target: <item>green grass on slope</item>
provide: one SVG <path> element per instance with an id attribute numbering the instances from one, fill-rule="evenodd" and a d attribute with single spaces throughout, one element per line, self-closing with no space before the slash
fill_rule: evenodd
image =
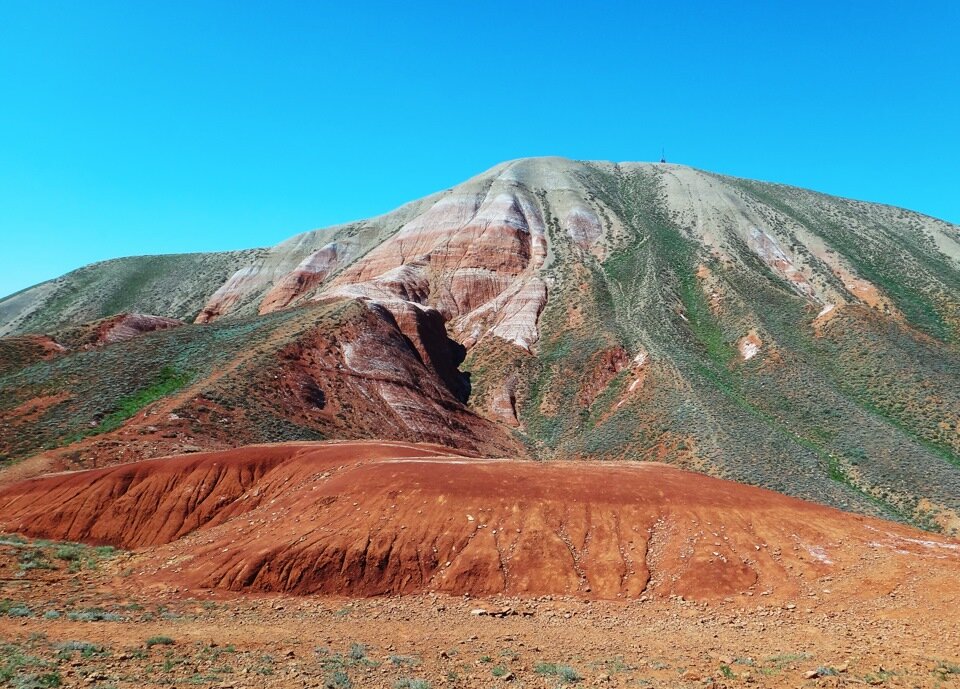
<path id="1" fill-rule="evenodd" d="M 165 275 L 173 270 L 173 264 L 183 262 L 178 258 L 169 258 L 165 256 L 146 256 L 128 259 L 123 272 L 112 286 L 109 293 L 99 308 L 99 317 L 106 317 L 134 308 L 148 286 L 161 281 Z"/>
<path id="2" fill-rule="evenodd" d="M 698 265 L 704 261 L 703 248 L 669 220 L 661 198 L 658 180 L 650 174 L 615 175 L 598 171 L 591 180 L 598 188 L 606 204 L 617 210 L 633 235 L 622 245 L 614 248 L 602 266 L 609 292 L 613 295 L 618 319 L 622 328 L 632 333 L 646 331 L 673 341 L 678 333 L 687 332 L 701 351 L 718 367 L 724 368 L 734 355 L 733 340 L 713 313 L 696 276 Z M 682 308 L 682 318 L 672 312 L 670 302 L 663 299 L 672 293 Z"/>
<path id="3" fill-rule="evenodd" d="M 83 438 L 112 431 L 118 428 L 126 421 L 148 405 L 179 390 L 189 383 L 193 376 L 192 372 L 182 371 L 170 366 L 164 366 L 154 382 L 132 395 L 120 400 L 112 411 L 106 415 L 98 425 L 90 430 L 75 434 L 65 439 L 64 444 L 70 444 Z"/>
<path id="4" fill-rule="evenodd" d="M 748 304 L 767 335 L 764 339 L 779 352 L 776 365 L 764 364 L 763 357 L 736 367 L 735 390 L 792 435 L 796 443 L 816 452 L 828 478 L 853 488 L 887 513 L 927 529 L 935 526 L 920 514 L 918 495 L 948 503 L 956 477 L 939 464 L 942 459 L 954 464 L 950 451 L 934 442 L 942 437 L 939 421 L 950 416 L 952 403 L 949 347 L 917 334 L 915 330 L 889 322 L 867 309 L 845 312 L 818 338 L 807 324 L 812 316 L 801 300 L 785 294 L 774 283 L 730 278 L 727 282 L 737 293 L 735 301 Z M 870 400 L 882 401 L 889 413 L 880 413 Z M 879 378 L 888 386 L 884 389 L 875 388 Z"/>
<path id="5" fill-rule="evenodd" d="M 944 259 L 929 249 L 913 241 L 904 233 L 896 235 L 896 242 L 891 238 L 891 228 L 877 227 L 872 228 L 888 240 L 884 246 L 878 246 L 875 241 L 868 241 L 823 214 L 809 215 L 799 209 L 774 187 L 746 180 L 737 180 L 732 182 L 751 196 L 817 233 L 850 262 L 859 275 L 875 285 L 890 298 L 912 325 L 944 342 L 956 342 L 958 338 L 947 318 L 942 300 L 944 287 L 955 294 L 960 293 L 960 273 Z"/>
<path id="6" fill-rule="evenodd" d="M 804 302 L 741 243 L 734 248 L 749 269 L 729 270 L 711 261 L 703 249 L 669 218 L 655 176 L 648 174 L 627 175 L 598 172 L 592 180 L 600 198 L 622 218 L 634 236 L 615 248 L 602 266 L 602 280 L 607 297 L 619 329 L 639 333 L 655 347 L 654 356 L 669 358 L 692 388 L 676 402 L 697 408 L 702 421 L 694 414 L 692 423 L 680 423 L 674 409 L 664 408 L 658 412 L 667 420 L 666 428 L 652 429 L 647 438 L 658 436 L 660 430 L 694 437 L 699 446 L 709 448 L 711 442 L 719 442 L 716 461 L 741 479 L 771 486 L 779 462 L 783 463 L 780 471 L 811 470 L 835 483 L 845 494 L 887 516 L 906 520 L 908 514 L 858 484 L 842 459 L 847 454 L 833 445 L 833 436 L 818 427 L 814 418 L 820 391 L 805 387 L 797 391 L 768 377 L 751 381 L 753 367 L 740 364 L 734 344 L 749 326 L 770 324 L 780 345 L 806 352 L 812 348 L 804 332 Z M 714 314 L 696 272 L 701 262 L 709 265 L 716 279 L 737 294 L 734 311 Z M 757 433 L 762 433 L 767 448 L 776 448 L 774 456 L 756 457 Z M 644 438 L 642 430 L 624 438 L 624 444 Z M 584 429 L 587 447 L 594 445 L 589 439 L 598 429 Z M 591 409 L 590 422 L 595 422 L 603 409 Z M 810 484 L 806 497 L 817 496 L 814 484 Z M 609 401 L 611 396 L 604 394 L 597 399 Z M 718 430 L 727 437 L 717 438 Z"/>
<path id="7" fill-rule="evenodd" d="M 210 295 L 226 281 L 239 267 L 253 263 L 263 254 L 263 250 L 254 249 L 228 252 L 139 256 L 114 259 L 82 267 L 57 279 L 49 296 L 37 309 L 28 314 L 16 332 L 50 332 L 79 323 L 92 321 L 127 311 L 133 311 L 190 320 L 197 314 Z"/>

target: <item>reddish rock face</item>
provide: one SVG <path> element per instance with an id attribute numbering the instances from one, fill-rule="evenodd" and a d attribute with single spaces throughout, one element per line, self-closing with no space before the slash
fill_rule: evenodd
<path id="1" fill-rule="evenodd" d="M 133 313 L 131 314 L 122 314 L 104 321 L 99 325 L 93 345 L 105 345 L 131 339 L 149 332 L 182 326 L 183 322 L 176 319 L 168 318 L 146 314 Z"/>
<path id="2" fill-rule="evenodd" d="M 249 293 L 251 287 L 258 283 L 261 268 L 257 266 L 248 266 L 237 271 L 211 296 L 207 303 L 195 319 L 195 323 L 201 324 L 211 322 L 230 311 L 241 299 Z"/>
<path id="3" fill-rule="evenodd" d="M 571 240 L 583 250 L 589 250 L 601 236 L 603 232 L 599 219 L 594 211 L 579 204 L 570 210 L 564 219 L 563 226 Z"/>
<path id="4" fill-rule="evenodd" d="M 599 351 L 591 363 L 590 374 L 584 377 L 584 384 L 580 392 L 579 400 L 582 405 L 589 406 L 606 387 L 614 377 L 630 364 L 630 357 L 622 346 L 617 346 Z"/>
<path id="5" fill-rule="evenodd" d="M 15 370 L 20 367 L 26 366 L 34 362 L 51 359 L 66 352 L 66 348 L 51 337 L 46 335 L 20 335 L 0 338 L 0 374 Z"/>
<path id="6" fill-rule="evenodd" d="M 466 402 L 469 394 L 469 385 L 458 369 L 464 358 L 464 348 L 448 337 L 442 316 L 438 311 L 409 301 L 392 300 L 377 303 L 391 314 L 395 320 L 399 329 L 408 339 L 415 349 L 424 365 L 437 374 L 459 401 Z"/>
<path id="7" fill-rule="evenodd" d="M 948 572 L 960 565 L 960 543 L 887 522 L 854 516 L 766 491 L 650 463 L 535 462 L 470 458 L 437 446 L 379 442 L 253 446 L 232 451 L 154 460 L 105 469 L 54 475 L 0 488 L 0 528 L 30 535 L 141 548 L 136 567 L 146 578 L 202 588 L 340 595 L 375 595 L 439 591 L 455 594 L 576 594 L 602 598 L 671 595 L 707 599 L 749 592 L 766 593 L 765 602 L 796 596 L 807 582 L 832 575 L 835 589 L 852 598 L 875 596 L 900 582 L 906 571 L 920 568 Z M 869 578 L 848 574 L 869 559 Z"/>
<path id="8" fill-rule="evenodd" d="M 454 332 L 458 332 L 466 346 L 472 346 L 485 336 L 495 336 L 529 351 L 539 339 L 538 320 L 541 313 L 546 304 L 548 293 L 546 283 L 538 277 L 532 277 L 524 281 L 517 281 L 497 297 L 469 314 L 454 326 Z"/>
<path id="9" fill-rule="evenodd" d="M 516 375 L 510 374 L 497 388 L 492 395 L 489 406 L 489 411 L 495 419 L 509 426 L 520 427 L 516 406 L 516 389 L 518 380 Z"/>
<path id="10" fill-rule="evenodd" d="M 265 314 L 309 301 L 343 295 L 384 301 L 401 299 L 438 310 L 451 334 L 468 349 L 486 337 L 496 337 L 530 351 L 539 339 L 538 318 L 546 303 L 548 284 L 541 272 L 548 258 L 545 209 L 550 207 L 533 178 L 547 171 L 533 172 L 520 161 L 465 184 L 409 213 L 400 213 L 404 221 L 394 230 L 380 233 L 374 242 L 360 232 L 348 232 L 304 257 L 292 271 L 287 263 L 312 241 L 304 235 L 272 250 L 270 256 L 237 272 L 211 296 L 196 322 L 208 323 L 227 314 L 248 309 L 251 300 L 259 297 L 258 313 Z M 582 251 L 596 251 L 604 230 L 598 215 L 583 198 L 582 185 L 564 173 L 548 181 L 559 189 L 555 201 L 559 225 Z"/>
<path id="11" fill-rule="evenodd" d="M 331 243 L 319 250 L 312 253 L 299 264 L 295 270 L 282 278 L 265 296 L 259 308 L 259 314 L 264 314 L 272 312 L 290 305 L 298 299 L 311 292 L 328 277 L 338 264 L 338 248 L 335 243 Z"/>
<path id="12" fill-rule="evenodd" d="M 509 191 L 453 195 L 440 200 L 429 210 L 406 225 L 394 236 L 347 269 L 326 292 L 332 294 L 368 297 L 374 299 L 403 299 L 435 307 L 449 323 L 449 328 L 468 348 L 486 335 L 495 335 L 527 349 L 538 340 L 537 319 L 546 301 L 546 285 L 537 274 L 546 257 L 544 222 L 538 206 L 525 190 L 515 188 Z"/>

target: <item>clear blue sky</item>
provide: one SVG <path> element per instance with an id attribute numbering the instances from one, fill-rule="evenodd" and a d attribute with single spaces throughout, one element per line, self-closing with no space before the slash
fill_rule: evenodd
<path id="1" fill-rule="evenodd" d="M 143 1 L 5 0 L 0 9 L 0 295 L 9 293 L 92 261 L 122 255 L 214 250 L 269 245 L 304 230 L 380 213 L 423 195 L 450 186 L 508 158 L 555 154 L 580 159 L 652 160 L 664 145 L 670 160 L 744 177 L 779 181 L 852 197 L 900 205 L 960 223 L 960 2 L 769 2 L 424 2 L 388 3 Z"/>

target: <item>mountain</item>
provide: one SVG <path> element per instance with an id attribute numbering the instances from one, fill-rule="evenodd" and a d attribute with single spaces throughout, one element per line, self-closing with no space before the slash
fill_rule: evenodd
<path id="1" fill-rule="evenodd" d="M 909 211 L 667 164 L 584 162 L 542 157 L 504 163 L 466 182 L 376 218 L 301 234 L 272 248 L 228 253 L 129 258 L 95 264 L 0 300 L 0 453 L 7 458 L 3 481 L 56 469 L 94 466 L 166 454 L 284 440 L 377 438 L 434 442 L 489 456 L 654 460 L 850 510 L 955 533 L 960 523 L 960 227 Z"/>

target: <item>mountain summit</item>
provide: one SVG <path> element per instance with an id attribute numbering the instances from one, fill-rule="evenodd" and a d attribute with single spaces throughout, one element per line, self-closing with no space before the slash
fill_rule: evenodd
<path id="1" fill-rule="evenodd" d="M 774 184 L 726 177 L 675 164 L 585 162 L 541 157 L 504 163 L 464 183 L 375 218 L 300 234 L 272 248 L 220 253 L 127 258 L 95 264 L 0 300 L 0 451 L 17 474 L 277 440 L 380 438 L 437 442 L 479 453 L 551 458 L 652 459 L 849 509 L 954 531 L 960 522 L 960 227 L 912 212 Z"/>

